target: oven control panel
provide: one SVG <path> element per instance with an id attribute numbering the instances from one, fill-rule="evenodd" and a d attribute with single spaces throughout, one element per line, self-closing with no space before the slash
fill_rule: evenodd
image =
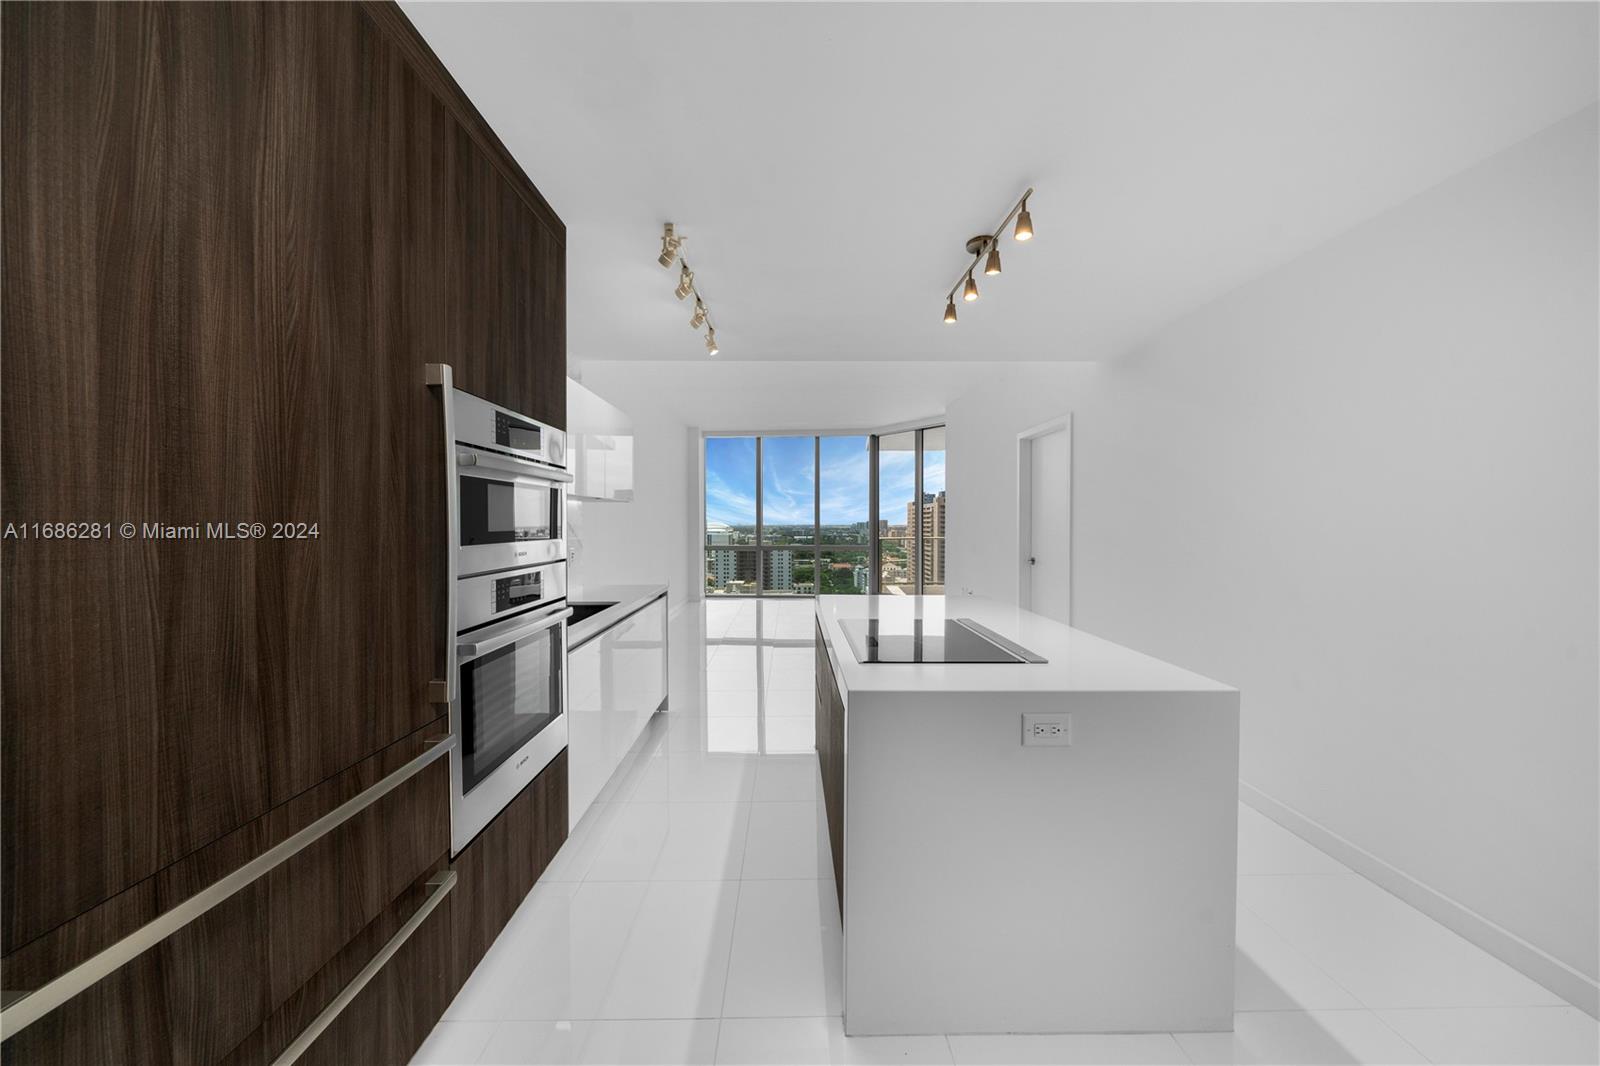
<path id="1" fill-rule="evenodd" d="M 494 612 L 499 613 L 541 602 L 545 598 L 542 593 L 544 585 L 544 577 L 541 571 L 536 570 L 513 576 L 495 579 L 493 586 Z"/>
<path id="2" fill-rule="evenodd" d="M 565 598 L 567 594 L 566 562 L 561 561 L 515 570 L 484 574 L 458 580 L 457 615 L 457 631 L 464 631 L 514 613 Z"/>

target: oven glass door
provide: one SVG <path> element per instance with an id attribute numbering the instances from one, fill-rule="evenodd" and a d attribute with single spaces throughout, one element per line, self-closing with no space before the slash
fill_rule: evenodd
<path id="1" fill-rule="evenodd" d="M 468 793 L 562 713 L 564 624 L 542 628 L 521 639 L 463 663 L 460 667 L 460 695 L 463 793 Z"/>
<path id="2" fill-rule="evenodd" d="M 462 475 L 459 479 L 459 533 L 461 546 L 507 544 L 530 541 L 552 541 L 561 539 L 561 489 L 548 482 L 511 476 Z"/>

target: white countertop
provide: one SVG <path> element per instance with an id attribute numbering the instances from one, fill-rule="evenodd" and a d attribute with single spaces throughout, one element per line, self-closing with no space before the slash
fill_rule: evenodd
<path id="1" fill-rule="evenodd" d="M 648 584 L 644 585 L 591 585 L 568 589 L 568 604 L 611 604 L 615 605 L 570 626 L 568 630 L 569 645 L 575 646 L 590 639 L 652 600 L 668 595 L 667 584 Z"/>
<path id="2" fill-rule="evenodd" d="M 836 679 L 846 697 L 851 692 L 891 693 L 928 691 L 985 693 L 1120 692 L 1156 691 L 1231 692 L 1234 688 L 1009 604 L 976 596 L 818 596 L 816 610 L 831 656 Z M 842 619 L 878 619 L 880 626 L 903 628 L 908 634 L 919 617 L 927 628 L 942 628 L 946 617 L 971 619 L 1048 660 L 1044 663 L 1001 664 L 989 663 L 859 663 L 838 622 Z"/>

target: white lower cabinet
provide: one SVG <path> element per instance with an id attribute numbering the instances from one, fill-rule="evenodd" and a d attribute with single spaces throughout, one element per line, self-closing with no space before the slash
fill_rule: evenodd
<path id="1" fill-rule="evenodd" d="M 569 653 L 568 674 L 569 754 L 569 824 L 575 827 L 638 738 L 649 719 L 667 696 L 667 600 L 663 597 L 654 600 Z"/>

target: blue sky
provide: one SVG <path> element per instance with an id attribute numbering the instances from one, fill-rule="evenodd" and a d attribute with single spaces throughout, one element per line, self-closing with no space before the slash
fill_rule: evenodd
<path id="1" fill-rule="evenodd" d="M 765 437 L 763 444 L 763 493 L 764 520 L 768 525 L 807 524 L 812 520 L 818 482 L 814 468 L 813 437 Z M 755 438 L 711 438 L 706 439 L 706 519 L 734 525 L 755 524 Z M 849 524 L 867 519 L 869 495 L 869 466 L 866 436 L 821 438 L 821 517 L 823 524 Z M 896 524 L 905 522 L 905 507 L 914 495 L 914 452 L 885 450 L 881 455 L 880 516 Z M 925 491 L 935 492 L 944 488 L 944 453 L 931 451 L 925 458 Z"/>

